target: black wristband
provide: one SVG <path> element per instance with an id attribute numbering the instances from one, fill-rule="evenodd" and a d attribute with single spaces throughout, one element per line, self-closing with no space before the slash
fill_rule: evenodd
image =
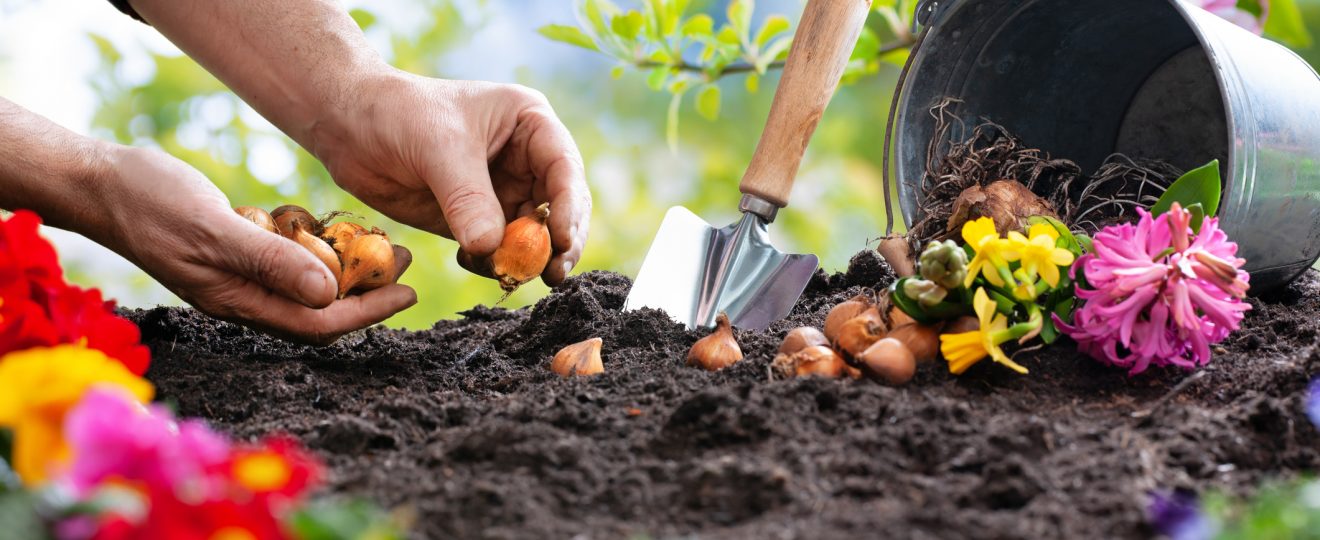
<path id="1" fill-rule="evenodd" d="M 119 10 L 124 13 L 139 21 L 145 22 L 140 16 L 132 7 L 127 0 L 110 0 L 110 3 Z"/>

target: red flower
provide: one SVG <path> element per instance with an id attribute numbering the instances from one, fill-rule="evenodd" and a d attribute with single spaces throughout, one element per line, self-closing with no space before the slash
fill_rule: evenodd
<path id="1" fill-rule="evenodd" d="M 51 244 L 37 233 L 41 220 L 36 214 L 25 210 L 17 210 L 9 219 L 0 221 L 0 268 L 17 270 L 19 277 L 42 286 L 59 286 L 65 284 L 54 248 Z"/>
<path id="2" fill-rule="evenodd" d="M 293 537 L 284 530 L 279 517 L 272 513 L 267 505 L 255 497 L 243 501 L 229 500 L 216 500 L 193 504 L 187 503 L 164 491 L 153 491 L 148 495 L 149 513 L 140 524 L 134 524 L 132 520 L 113 514 L 102 516 L 98 529 L 92 540 L 125 540 L 148 539 L 192 540 L 283 540 Z"/>
<path id="3" fill-rule="evenodd" d="M 312 486 L 320 480 L 321 466 L 317 460 L 303 449 L 296 440 L 286 436 L 267 437 L 259 446 L 236 449 L 228 468 L 235 485 L 259 497 L 277 496 L 284 499 L 297 500 Z"/>
<path id="4" fill-rule="evenodd" d="M 114 314 L 114 303 L 104 301 L 99 290 L 74 287 L 64 281 L 53 246 L 38 234 L 39 218 L 29 211 L 19 211 L 7 220 L 0 220 L 0 354 L 40 346 L 50 346 L 65 343 L 80 343 L 103 352 L 121 362 L 134 374 L 141 375 L 146 371 L 149 361 L 149 350 L 139 343 L 141 333 L 133 323 Z"/>

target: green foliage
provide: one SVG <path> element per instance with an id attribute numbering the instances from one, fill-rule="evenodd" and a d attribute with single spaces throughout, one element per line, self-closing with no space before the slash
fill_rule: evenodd
<path id="1" fill-rule="evenodd" d="M 1214 538 L 1218 540 L 1247 540 L 1270 539 L 1320 540 L 1320 482 L 1312 479 L 1265 486 L 1247 501 L 1234 500 L 1222 494 L 1209 495 L 1204 501 L 1203 510 L 1210 521 L 1220 527 Z"/>
<path id="2" fill-rule="evenodd" d="M 654 91 L 665 91 L 672 95 L 667 117 L 667 139 L 672 149 L 677 145 L 679 110 L 687 90 L 700 87 L 693 106 L 700 116 L 713 122 L 719 118 L 722 93 L 716 83 L 727 76 L 740 75 L 745 77 L 744 87 L 749 94 L 759 91 L 761 77 L 771 70 L 781 68 L 792 45 L 791 22 L 785 15 L 769 14 L 757 25 L 754 18 L 755 0 L 731 0 L 723 13 L 703 13 L 687 14 L 688 0 L 643 0 L 639 9 L 623 9 L 609 0 L 584 0 L 578 3 L 578 27 L 552 23 L 539 28 L 540 34 L 550 39 L 603 53 L 619 63 L 610 73 L 614 79 L 620 78 L 629 66 L 646 72 L 646 85 Z M 892 41 L 883 42 L 875 29 L 865 28 L 844 75 L 844 82 L 852 82 L 864 75 L 877 73 L 882 63 L 902 64 L 913 39 L 909 31 L 916 0 L 881 0 L 875 4 L 876 17 Z M 724 22 L 717 25 L 716 15 L 722 15 Z"/>
<path id="3" fill-rule="evenodd" d="M 1298 48 L 1306 48 L 1312 46 L 1312 39 L 1296 0 L 1269 0 L 1268 5 L 1269 13 L 1264 25 L 1265 34 L 1291 47 Z M 1240 0 L 1239 7 L 1243 4 L 1257 4 L 1254 9 L 1250 7 L 1243 8 L 1249 12 L 1258 13 L 1262 11 L 1261 0 Z"/>
<path id="4" fill-rule="evenodd" d="M 368 501 L 357 499 L 351 500 L 321 500 L 310 503 L 289 517 L 289 526 L 299 540 L 398 540 L 404 537 L 402 531 L 406 529 L 407 525 L 402 518 L 386 513 Z"/>
<path id="5" fill-rule="evenodd" d="M 1158 215 L 1170 210 L 1175 201 L 1185 208 L 1200 207 L 1194 210 L 1193 229 L 1198 230 L 1203 217 L 1216 215 L 1222 194 L 1222 185 L 1218 160 L 1214 160 L 1204 165 L 1192 170 L 1175 180 L 1151 208 L 1151 214 Z"/>

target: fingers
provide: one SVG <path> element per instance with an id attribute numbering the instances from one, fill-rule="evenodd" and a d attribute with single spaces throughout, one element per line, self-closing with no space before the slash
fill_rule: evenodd
<path id="1" fill-rule="evenodd" d="M 217 228 L 220 232 L 215 253 L 224 260 L 214 261 L 215 266 L 226 268 L 284 298 L 312 308 L 330 306 L 337 294 L 337 285 L 329 269 L 305 248 L 277 234 L 273 234 L 230 212 L 228 222 Z"/>
<path id="2" fill-rule="evenodd" d="M 359 296 L 350 296 L 320 309 L 313 309 L 270 293 L 255 283 L 248 282 L 228 296 L 230 303 L 214 314 L 222 318 L 244 324 L 290 341 L 321 346 L 332 343 L 344 334 L 379 323 L 416 303 L 416 292 L 408 286 L 393 284 L 373 290 Z"/>
<path id="3" fill-rule="evenodd" d="M 592 203 L 580 154 L 566 127 L 547 110 L 537 108 L 527 120 L 537 123 L 528 142 L 528 158 L 532 174 L 544 184 L 544 195 L 551 205 L 552 210 L 548 224 L 555 253 L 542 276 L 547 285 L 554 286 L 560 284 L 579 261 L 589 233 L 591 207 Z"/>
<path id="4" fill-rule="evenodd" d="M 413 259 L 411 252 L 406 247 L 395 244 L 392 246 L 394 257 L 396 271 L 395 276 L 395 280 L 402 276 L 410 266 Z"/>
<path id="5" fill-rule="evenodd" d="M 484 151 L 479 150 L 433 153 L 434 159 L 439 160 L 426 169 L 426 181 L 441 206 L 445 222 L 455 238 L 464 250 L 478 257 L 487 256 L 494 252 L 501 242 L 505 225 L 504 213 L 492 187 Z"/>

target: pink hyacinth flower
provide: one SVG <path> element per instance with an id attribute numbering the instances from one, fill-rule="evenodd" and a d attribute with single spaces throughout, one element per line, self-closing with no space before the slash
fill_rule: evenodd
<path id="1" fill-rule="evenodd" d="M 1206 218 L 1198 235 L 1190 229 L 1191 214 L 1176 204 L 1170 211 L 1155 218 L 1139 208 L 1139 222 L 1107 227 L 1095 235 L 1093 251 L 1079 258 L 1070 271 L 1075 278 L 1080 270 L 1090 288 L 1077 287 L 1076 295 L 1082 303 L 1070 324 L 1054 315 L 1056 325 L 1078 343 L 1080 349 L 1098 360 L 1128 369 L 1130 374 L 1138 374 L 1152 365 L 1174 365 L 1188 369 L 1207 364 L 1210 358 L 1210 346 L 1225 339 L 1238 326 L 1249 306 L 1244 300 L 1248 287 L 1249 274 L 1241 269 L 1245 261 L 1235 256 L 1237 247 L 1217 225 L 1216 218 Z"/>
<path id="2" fill-rule="evenodd" d="M 176 422 L 172 414 L 162 406 L 142 406 L 115 388 L 103 387 L 90 390 L 65 418 L 64 430 L 73 452 L 73 460 L 64 479 L 77 493 L 87 493 L 106 481 L 141 483 L 151 488 L 168 490 L 185 499 L 200 499 L 212 496 L 221 486 L 211 479 L 210 470 L 224 463 L 230 452 L 228 441 L 199 421 Z"/>

